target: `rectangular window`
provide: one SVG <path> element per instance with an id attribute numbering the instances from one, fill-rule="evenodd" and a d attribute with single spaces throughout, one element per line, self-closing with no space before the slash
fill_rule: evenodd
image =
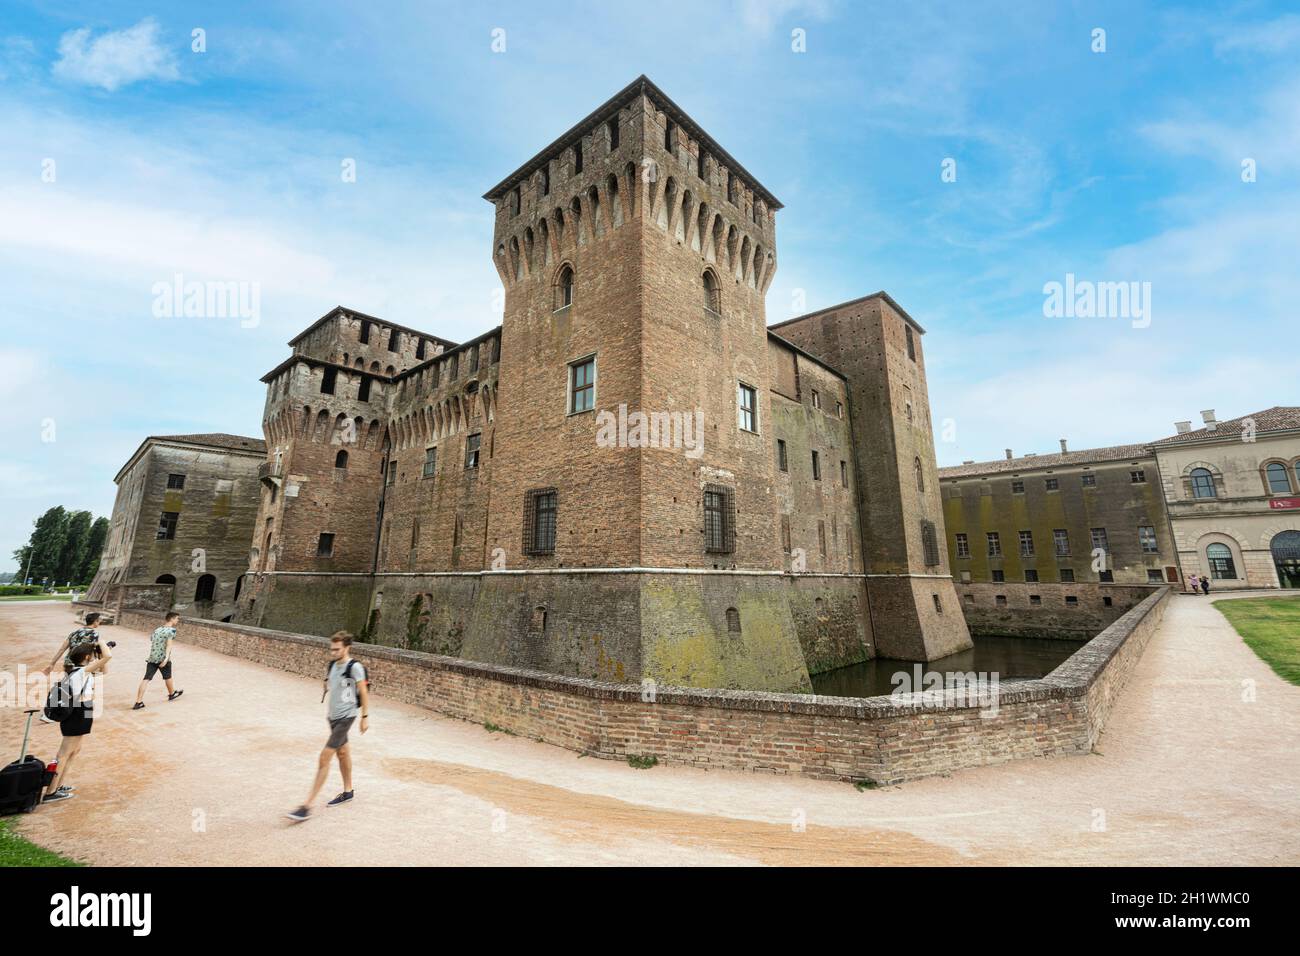
<path id="1" fill-rule="evenodd" d="M 1023 494 L 1025 490 L 1023 480 L 1012 480 L 1011 485 L 1011 492 L 1014 494 Z"/>
<path id="2" fill-rule="evenodd" d="M 1007 606 L 1007 597 L 1004 595 L 995 595 L 995 606 Z M 1000 578 L 995 580 L 1001 580 Z"/>
<path id="3" fill-rule="evenodd" d="M 825 522 L 822 520 L 818 520 L 819 553 L 824 558 L 827 554 L 827 548 L 825 528 Z"/>
<path id="4" fill-rule="evenodd" d="M 1090 533 L 1091 542 L 1093 550 L 1100 549 L 1104 551 L 1108 551 L 1108 540 L 1105 528 L 1091 528 Z"/>
<path id="5" fill-rule="evenodd" d="M 811 392 L 811 398 L 813 407 L 817 409 L 821 409 L 821 402 L 819 392 L 814 389 Z"/>
<path id="6" fill-rule="evenodd" d="M 915 362 L 916 358 L 914 336 L 913 331 L 910 325 L 905 325 L 905 329 L 907 353 L 909 359 Z"/>
<path id="7" fill-rule="evenodd" d="M 1067 607 L 1078 607 L 1078 596 L 1065 596 L 1065 603 Z"/>
<path id="8" fill-rule="evenodd" d="M 811 455 L 813 478 L 815 480 L 820 480 L 821 478 L 820 460 L 818 451 L 812 450 Z"/>
<path id="9" fill-rule="evenodd" d="M 391 352 L 395 352 L 399 351 L 400 341 L 400 333 L 395 329 L 391 331 L 387 348 Z"/>
<path id="10" fill-rule="evenodd" d="M 426 356 L 426 341 L 423 337 L 418 340 L 416 355 L 416 359 L 419 361 L 423 361 Z"/>
<path id="11" fill-rule="evenodd" d="M 1047 491 L 1055 491 L 1059 490 L 1059 480 L 1055 478 L 1045 478 L 1045 487 Z"/>
<path id="12" fill-rule="evenodd" d="M 370 323 L 363 319 L 360 324 L 359 337 L 359 342 L 362 344 L 368 344 L 370 337 Z"/>
<path id="13" fill-rule="evenodd" d="M 955 544 L 956 554 L 958 558 L 969 558 L 970 554 L 968 536 L 964 533 L 957 533 L 955 536 Z"/>
<path id="14" fill-rule="evenodd" d="M 366 375 L 361 376 L 358 392 L 358 401 L 364 402 L 368 402 L 370 398 L 371 379 Z"/>
<path id="15" fill-rule="evenodd" d="M 524 552 L 531 555 L 554 554 L 556 538 L 557 491 L 553 488 L 528 491 L 526 499 L 524 541 Z"/>
<path id="16" fill-rule="evenodd" d="M 1113 570 L 1104 570 L 1099 573 L 1099 580 L 1103 583 L 1113 583 Z"/>
<path id="17" fill-rule="evenodd" d="M 320 390 L 322 394 L 327 394 L 334 395 L 337 376 L 337 370 L 332 368 L 326 368 L 323 373 Z"/>
<path id="18" fill-rule="evenodd" d="M 740 383 L 738 387 L 738 424 L 741 429 L 754 433 L 758 432 L 756 391 L 753 387 Z"/>
<path id="19" fill-rule="evenodd" d="M 581 142 L 580 141 L 574 145 L 574 174 L 583 172 L 583 155 Z"/>
<path id="20" fill-rule="evenodd" d="M 395 484 L 397 472 L 397 460 L 395 459 L 389 460 L 386 478 L 386 482 L 389 486 Z"/>
<path id="21" fill-rule="evenodd" d="M 541 192 L 543 196 L 549 195 L 550 189 L 550 183 L 549 164 L 541 170 L 542 174 L 541 185 Z"/>
<path id="22" fill-rule="evenodd" d="M 843 419 L 843 404 L 840 402 L 836 402 L 836 412 L 837 418 Z"/>
<path id="23" fill-rule="evenodd" d="M 1059 568 L 1060 580 L 1063 583 L 1075 583 L 1075 576 L 1072 568 Z"/>
<path id="24" fill-rule="evenodd" d="M 466 445 L 465 468 L 469 470 L 478 468 L 480 455 L 481 436 L 480 432 L 467 436 Z"/>
<path id="25" fill-rule="evenodd" d="M 840 465 L 841 486 L 847 488 L 848 486 L 848 481 L 847 462 L 841 459 Z"/>
<path id="26" fill-rule="evenodd" d="M 1096 474 L 1086 473 L 1081 476 L 1081 487 L 1095 487 L 1096 483 Z"/>
<path id="27" fill-rule="evenodd" d="M 671 154 L 673 151 L 674 142 L 675 124 L 671 119 L 667 121 L 665 129 L 664 148 Z"/>
<path id="28" fill-rule="evenodd" d="M 1146 482 L 1144 470 L 1139 469 L 1130 471 L 1130 478 L 1132 483 L 1144 483 Z"/>
<path id="29" fill-rule="evenodd" d="M 437 447 L 431 447 L 426 449 L 426 454 L 423 466 L 422 476 L 426 478 L 434 476 L 436 471 L 436 463 Z"/>
<path id="30" fill-rule="evenodd" d="M 1055 529 L 1053 533 L 1055 549 L 1055 554 L 1059 556 L 1069 556 L 1070 550 L 1068 530 L 1064 529 Z"/>
<path id="31" fill-rule="evenodd" d="M 1021 556 L 1033 556 L 1034 550 L 1032 532 L 1027 530 L 1019 532 L 1019 547 Z"/>
<path id="32" fill-rule="evenodd" d="M 705 488 L 703 499 L 705 550 L 711 553 L 730 553 L 734 551 L 734 506 L 732 490 L 723 486 L 708 484 Z"/>
<path id="33" fill-rule="evenodd" d="M 1038 582 L 1039 579 L 1037 570 L 1033 569 L 1027 569 L 1024 573 L 1026 582 L 1031 583 Z"/>
<path id="34" fill-rule="evenodd" d="M 787 446 L 784 440 L 778 438 L 777 443 L 777 465 L 779 470 L 783 472 L 788 472 Z"/>
<path id="35" fill-rule="evenodd" d="M 317 556 L 327 557 L 332 556 L 333 551 L 334 533 L 320 533 L 318 540 Z"/>
<path id="36" fill-rule="evenodd" d="M 986 532 L 987 546 L 987 550 L 988 556 L 999 557 L 1002 555 L 999 532 Z"/>
<path id="37" fill-rule="evenodd" d="M 1164 582 L 1164 577 L 1163 572 L 1159 569 L 1147 569 L 1148 583 L 1163 584 Z"/>
<path id="38" fill-rule="evenodd" d="M 570 390 L 569 415 L 592 410 L 594 406 L 594 394 L 596 377 L 595 364 L 594 356 L 569 365 Z"/>
<path id="39" fill-rule="evenodd" d="M 620 127 L 618 118 L 617 117 L 609 121 L 608 125 L 610 150 L 612 151 L 618 149 L 620 140 Z"/>
<path id="40" fill-rule="evenodd" d="M 1139 538 L 1141 546 L 1141 550 L 1145 553 L 1158 553 L 1158 545 L 1154 526 L 1139 526 Z"/>
<path id="41" fill-rule="evenodd" d="M 170 540 L 175 538 L 176 529 L 179 516 L 179 512 L 162 512 L 156 536 L 157 540 Z"/>
<path id="42" fill-rule="evenodd" d="M 934 523 L 928 520 L 921 520 L 921 536 L 924 560 L 926 567 L 934 567 L 940 565 L 940 558 L 936 531 Z"/>
<path id="43" fill-rule="evenodd" d="M 1031 606 L 1040 606 L 1042 602 L 1041 595 L 1031 594 L 1029 597 L 1029 599 Z"/>
<path id="44" fill-rule="evenodd" d="M 1003 583 L 1005 579 L 1003 570 L 999 569 L 993 569 L 991 572 L 991 580 L 996 583 Z"/>
<path id="45" fill-rule="evenodd" d="M 706 162 L 707 154 L 702 146 L 699 150 L 697 158 L 697 174 L 699 178 L 704 179 L 706 174 Z"/>
<path id="46" fill-rule="evenodd" d="M 167 490 L 183 490 L 185 482 L 186 476 L 182 474 L 168 474 Z"/>
<path id="47" fill-rule="evenodd" d="M 792 553 L 791 528 L 790 515 L 782 515 L 781 520 L 781 534 L 782 546 L 784 553 L 788 554 Z"/>

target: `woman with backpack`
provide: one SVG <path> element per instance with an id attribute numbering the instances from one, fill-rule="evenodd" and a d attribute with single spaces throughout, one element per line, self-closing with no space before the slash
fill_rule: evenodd
<path id="1" fill-rule="evenodd" d="M 111 644 L 99 648 L 100 656 L 96 657 L 96 646 L 86 643 L 74 647 L 69 654 L 72 669 L 58 685 L 59 692 L 55 699 L 70 710 L 59 722 L 63 738 L 56 760 L 58 770 L 41 803 L 53 803 L 72 798 L 76 789 L 64 782 L 72 762 L 79 753 L 85 737 L 89 735 L 92 729 L 97 674 L 102 672 L 112 656 Z"/>

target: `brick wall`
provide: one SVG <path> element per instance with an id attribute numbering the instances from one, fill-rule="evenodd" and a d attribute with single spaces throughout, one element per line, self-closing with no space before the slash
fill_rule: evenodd
<path id="1" fill-rule="evenodd" d="M 1089 583 L 1067 584 L 1010 582 L 998 583 L 959 584 L 957 588 L 965 617 L 972 632 L 977 635 L 999 635 L 1051 639 L 1088 640 L 1146 599 L 1159 586 L 1132 586 Z"/>
<path id="2" fill-rule="evenodd" d="M 1161 619 L 1170 591 L 1161 588 L 1119 619 L 1048 676 L 1002 689 L 996 715 L 981 716 L 979 707 L 958 702 L 953 691 L 902 698 L 837 699 L 793 694 L 657 688 L 651 701 L 642 686 L 565 677 L 384 647 L 357 645 L 353 652 L 370 670 L 377 696 L 423 707 L 477 723 L 490 722 L 524 736 L 591 755 L 617 759 L 632 755 L 654 755 L 664 762 L 708 768 L 770 772 L 833 779 L 866 779 L 892 783 L 1023 757 L 1087 753 L 1099 735 L 1114 703 Z M 177 639 L 315 679 L 323 673 L 328 647 L 323 638 L 186 618 Z M 126 611 L 122 624 L 143 629 L 153 626 L 154 615 Z"/>

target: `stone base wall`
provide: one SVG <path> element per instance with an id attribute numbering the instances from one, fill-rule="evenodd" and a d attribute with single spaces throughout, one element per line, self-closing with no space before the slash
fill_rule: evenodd
<path id="1" fill-rule="evenodd" d="M 1163 586 L 1159 585 L 1144 586 L 1085 583 L 1074 584 L 1009 582 L 993 583 L 958 583 L 957 590 L 970 631 L 976 635 L 1000 635 L 1048 639 L 1089 640 Z M 1075 597 L 1075 604 L 1067 603 L 1067 597 Z"/>
<path id="2" fill-rule="evenodd" d="M 995 701 L 971 701 L 955 690 L 892 697 L 829 699 L 810 695 L 640 686 L 561 676 L 374 645 L 355 645 L 354 652 L 370 671 L 378 698 L 397 700 L 477 723 L 490 722 L 518 734 L 594 756 L 619 759 L 632 755 L 653 755 L 665 762 L 708 768 L 770 772 L 840 780 L 868 779 L 889 784 L 1017 758 L 1088 753 L 1161 618 L 1170 592 L 1162 588 L 1125 614 L 1044 679 L 1020 682 L 1001 690 Z M 327 643 L 321 637 L 187 619 L 177 639 L 316 679 L 327 661 Z M 152 625 L 152 615 L 126 611 L 121 623 L 142 629 Z"/>
<path id="3" fill-rule="evenodd" d="M 326 636 L 342 627 L 373 643 L 568 676 L 625 683 L 650 678 L 659 683 L 682 686 L 797 692 L 811 691 L 810 674 L 861 662 L 875 656 L 862 577 L 831 574 L 775 575 L 771 574 L 572 570 L 564 572 L 341 575 L 289 573 L 247 575 L 235 623 Z"/>

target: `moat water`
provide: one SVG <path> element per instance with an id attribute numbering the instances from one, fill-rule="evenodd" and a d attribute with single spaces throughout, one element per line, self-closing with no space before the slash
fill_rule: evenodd
<path id="1" fill-rule="evenodd" d="M 859 697 L 890 695 L 898 685 L 894 675 L 904 671 L 910 678 L 918 662 L 924 673 L 997 673 L 999 682 L 1030 679 L 1046 676 L 1087 642 L 1081 641 L 1038 639 L 1003 636 L 974 637 L 974 648 L 929 663 L 881 658 L 812 676 L 813 693 L 826 696 Z M 908 684 L 903 689 L 917 689 Z"/>

